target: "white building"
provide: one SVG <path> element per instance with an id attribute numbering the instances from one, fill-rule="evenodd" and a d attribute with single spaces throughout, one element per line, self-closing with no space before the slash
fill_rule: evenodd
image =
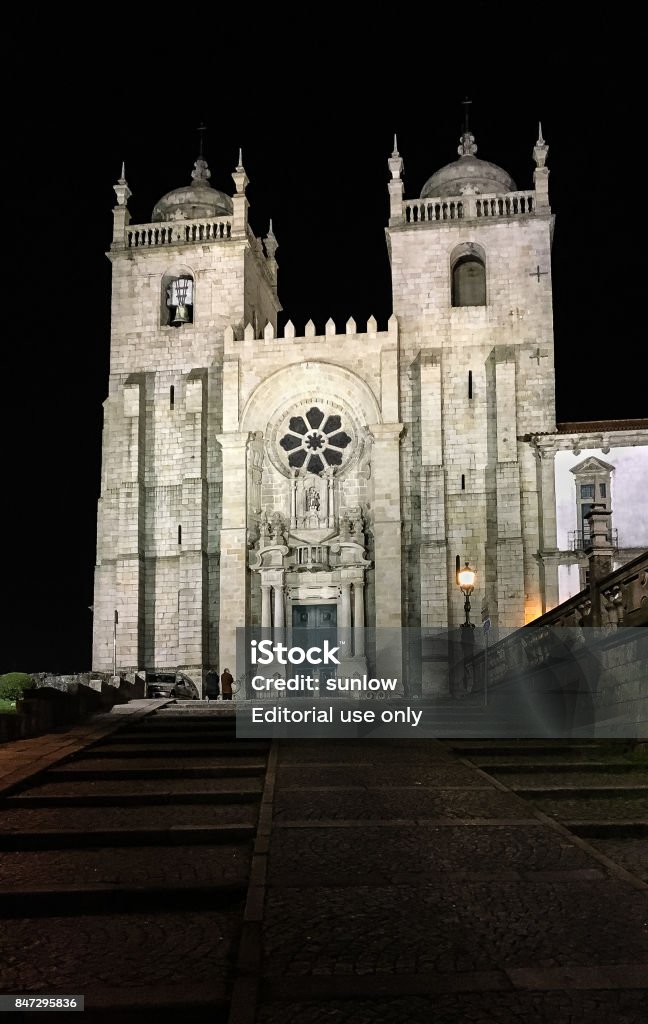
<path id="1" fill-rule="evenodd" d="M 583 509 L 595 499 L 610 504 L 619 563 L 648 545 L 648 524 L 640 503 L 648 475 L 648 422 L 557 425 L 555 421 L 551 256 L 553 222 L 548 193 L 547 145 L 540 135 L 534 150 L 533 188 L 519 190 L 506 171 L 477 157 L 474 136 L 465 131 L 455 160 L 432 175 L 416 200 L 403 200 L 402 161 L 395 145 L 389 164 L 390 219 L 386 232 L 392 271 L 393 314 L 386 326 L 327 323 L 324 336 L 315 335 L 312 321 L 298 337 L 290 321 L 278 337 L 276 238 L 256 239 L 248 226 L 245 172 L 239 161 L 232 198 L 210 187 L 206 161 L 197 159 L 190 184 L 162 197 L 149 224 L 131 225 L 124 173 L 115 187 L 111 367 L 105 414 L 94 611 L 94 669 L 111 669 L 114 616 L 118 612 L 117 661 L 120 669 L 181 669 L 200 681 L 208 666 L 236 668 L 235 629 L 246 624 L 417 627 L 460 623 L 463 599 L 454 581 L 457 555 L 479 572 L 473 606 L 499 625 L 515 626 L 531 620 L 584 585 Z M 424 667 L 423 692 L 432 686 Z"/>

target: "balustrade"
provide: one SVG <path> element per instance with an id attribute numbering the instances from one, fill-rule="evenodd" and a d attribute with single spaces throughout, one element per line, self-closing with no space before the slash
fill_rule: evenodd
<path id="1" fill-rule="evenodd" d="M 535 194 L 533 190 L 514 192 L 502 195 L 493 194 L 481 195 L 477 194 L 458 197 L 417 199 L 404 202 L 404 221 L 409 224 L 477 218 L 507 218 L 533 215 L 535 211 Z"/>
<path id="2" fill-rule="evenodd" d="M 165 222 L 141 225 L 135 225 L 126 229 L 126 248 L 144 248 L 180 244 L 195 243 L 231 239 L 232 227 L 231 221 L 225 219 L 204 221 L 189 221 L 166 223 Z"/>

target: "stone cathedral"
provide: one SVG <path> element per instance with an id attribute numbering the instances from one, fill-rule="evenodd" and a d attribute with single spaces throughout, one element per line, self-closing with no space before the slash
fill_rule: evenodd
<path id="1" fill-rule="evenodd" d="M 541 132 L 533 151 L 533 188 L 520 190 L 505 170 L 478 157 L 474 135 L 464 131 L 455 160 L 431 175 L 417 200 L 404 200 L 403 163 L 396 145 L 388 162 L 390 215 L 385 237 L 392 271 L 393 314 L 383 331 L 371 318 L 365 328 L 328 322 L 321 336 L 310 321 L 300 337 L 289 321 L 278 335 L 277 242 L 272 230 L 261 240 L 248 225 L 247 176 L 239 157 L 232 197 L 211 187 L 209 167 L 201 154 L 188 183 L 159 199 L 148 224 L 131 224 L 124 172 L 115 187 L 110 381 L 104 420 L 94 611 L 94 669 L 112 668 L 114 635 L 119 670 L 182 670 L 200 684 L 208 667 L 236 669 L 236 628 L 243 625 L 360 627 L 443 626 L 461 623 L 463 598 L 454 580 L 457 555 L 478 571 L 473 607 L 496 625 L 521 626 L 560 601 L 554 454 L 561 446 L 555 420 L 551 256 L 553 221 L 548 192 L 547 146 Z M 424 664 L 422 689 L 430 692 Z"/>

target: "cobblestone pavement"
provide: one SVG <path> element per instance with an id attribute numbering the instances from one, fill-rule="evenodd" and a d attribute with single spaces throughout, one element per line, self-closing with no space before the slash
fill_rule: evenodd
<path id="1" fill-rule="evenodd" d="M 97 985 L 113 989 L 150 988 L 171 982 L 178 989 L 196 984 L 222 984 L 238 928 L 238 914 L 234 912 L 209 912 L 201 914 L 165 913 L 25 919 L 4 921 L 0 935 L 0 989 L 11 993 L 66 992 L 89 993 Z"/>
<path id="2" fill-rule="evenodd" d="M 358 787 L 385 788 L 416 786 L 431 787 L 436 789 L 456 786 L 472 788 L 484 788 L 485 783 L 474 770 L 459 764 L 442 764 L 437 763 L 432 766 L 424 763 L 393 766 L 387 771 L 376 772 L 375 767 L 358 767 L 354 770 L 353 785 Z M 284 766 L 279 769 L 277 778 L 278 790 L 289 787 L 306 787 L 349 786 L 348 769 L 324 765 L 314 767 L 298 767 Z"/>
<path id="3" fill-rule="evenodd" d="M 355 764 L 375 765 L 380 775 L 384 775 L 384 766 L 391 765 L 393 770 L 404 765 L 428 765 L 432 762 L 445 762 L 450 766 L 453 762 L 451 753 L 439 744 L 435 744 L 433 749 L 430 741 L 422 740 L 386 741 L 366 739 L 358 741 L 348 740 L 326 740 L 318 744 L 307 741 L 283 741 L 281 747 L 281 764 L 339 764 L 344 767 Z"/>
<path id="4" fill-rule="evenodd" d="M 401 973 L 482 971 L 495 968 L 640 963 L 648 965 L 648 904 L 626 885 L 612 880 L 560 883 L 505 882 L 448 884 L 443 880 L 437 883 L 421 882 L 415 886 L 326 888 L 325 899 L 315 900 L 311 889 L 281 888 L 269 893 L 264 924 L 266 968 L 273 974 Z"/>
<path id="5" fill-rule="evenodd" d="M 337 1000 L 321 1003 L 284 1003 L 265 1006 L 257 1018 L 258 1024 L 549 1024 L 635 1024 L 648 1018 L 648 994 L 640 991 L 612 992 L 608 991 L 526 993 L 508 992 L 474 993 L 458 995 L 440 995 L 433 998 L 407 997 L 381 999 L 378 1007 L 375 1001 Z"/>
<path id="6" fill-rule="evenodd" d="M 514 795 L 487 788 L 479 790 L 468 789 L 437 790 L 409 788 L 402 790 L 375 789 L 367 792 L 340 789 L 336 792 L 311 790 L 289 793 L 280 790 L 275 800 L 275 815 L 278 820 L 346 819 L 350 820 L 462 818 L 526 818 L 530 816 L 528 806 Z"/>
<path id="7" fill-rule="evenodd" d="M 271 883 L 294 885 L 297 878 L 300 885 L 312 884 L 316 879 L 329 885 L 354 885 L 366 883 L 368 876 L 389 885 L 394 879 L 402 882 L 412 877 L 435 876 L 454 873 L 508 875 L 512 877 L 528 872 L 582 871 L 598 867 L 584 851 L 539 824 L 519 827 L 493 824 L 481 827 L 450 826 L 414 825 L 390 828 L 365 826 L 347 829 L 289 828 L 276 830 L 273 837 L 270 877 Z"/>
<path id="8" fill-rule="evenodd" d="M 495 780 L 458 759 L 465 756 L 477 763 L 593 762 L 602 755 L 595 747 L 574 750 L 563 744 L 558 755 L 522 744 L 516 754 L 473 754 L 434 742 L 347 741 L 345 746 L 303 741 L 280 744 L 263 925 L 263 975 L 257 1024 L 562 1024 L 644 1024 L 648 1014 L 648 895 L 612 865 L 597 859 L 591 846 L 545 821 L 537 812 L 549 806 L 576 818 L 569 800 L 529 800 L 501 789 Z M 504 786 L 570 786 L 560 771 L 536 774 L 523 768 L 513 776 L 502 774 Z M 616 774 L 604 780 L 584 771 L 574 785 L 614 785 L 634 778 Z M 576 799 L 579 819 L 606 808 L 607 798 Z M 621 796 L 623 817 L 636 799 Z"/>

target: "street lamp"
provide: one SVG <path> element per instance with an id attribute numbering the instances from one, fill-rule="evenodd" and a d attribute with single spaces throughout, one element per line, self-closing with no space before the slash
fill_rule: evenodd
<path id="1" fill-rule="evenodd" d="M 457 583 L 465 599 L 464 603 L 465 621 L 461 627 L 474 629 L 474 625 L 470 620 L 470 597 L 474 590 L 475 586 L 476 573 L 470 566 L 468 561 L 466 561 L 463 569 L 457 570 Z"/>

